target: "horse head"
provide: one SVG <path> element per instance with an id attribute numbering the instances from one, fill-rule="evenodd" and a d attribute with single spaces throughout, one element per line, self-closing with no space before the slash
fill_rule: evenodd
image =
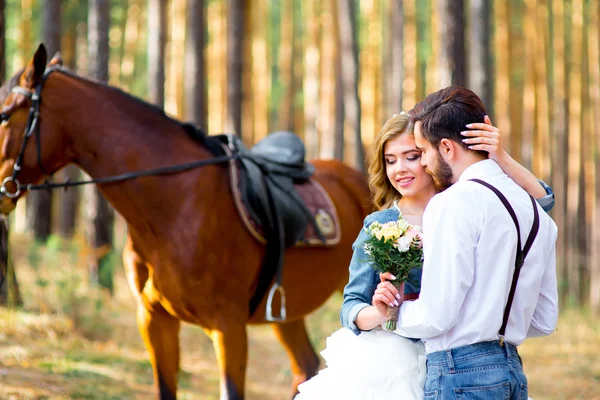
<path id="1" fill-rule="evenodd" d="M 36 183 L 68 163 L 68 153 L 59 123 L 45 124 L 41 127 L 40 122 L 53 98 L 44 96 L 46 102 L 42 106 L 41 97 L 42 89 L 50 72 L 62 66 L 62 59 L 58 53 L 47 64 L 47 51 L 42 43 L 24 70 L 16 74 L 0 88 L 0 99 L 2 103 L 0 115 L 0 181 L 2 185 L 0 189 L 0 213 L 8 214 L 15 208 L 17 200 L 27 191 L 21 187 L 21 183 L 25 184 Z M 60 114 L 52 117 L 55 122 L 59 122 Z"/>

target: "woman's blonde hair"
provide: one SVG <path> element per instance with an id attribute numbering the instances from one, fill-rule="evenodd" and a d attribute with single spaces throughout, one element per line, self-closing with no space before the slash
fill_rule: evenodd
<path id="1" fill-rule="evenodd" d="M 390 140 L 395 138 L 404 133 L 412 133 L 413 129 L 412 125 L 407 114 L 403 112 L 394 115 L 386 121 L 374 141 L 368 168 L 369 176 L 369 185 L 373 193 L 373 203 L 378 210 L 380 210 L 391 207 L 395 201 L 400 199 L 401 195 L 392 185 L 387 176 L 384 152 L 385 144 Z"/>

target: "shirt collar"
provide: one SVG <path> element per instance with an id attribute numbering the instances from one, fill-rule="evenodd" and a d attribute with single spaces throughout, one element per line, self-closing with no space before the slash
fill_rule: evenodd
<path id="1" fill-rule="evenodd" d="M 493 175 L 503 174 L 504 172 L 500 167 L 495 161 L 490 159 L 486 159 L 475 163 L 465 169 L 457 181 L 464 181 L 475 178 L 488 178 Z"/>

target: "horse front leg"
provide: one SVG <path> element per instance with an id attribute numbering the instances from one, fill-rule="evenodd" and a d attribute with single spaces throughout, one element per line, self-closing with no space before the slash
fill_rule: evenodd
<path id="1" fill-rule="evenodd" d="M 284 347 L 289 356 L 293 375 L 291 391 L 292 400 L 298 392 L 298 385 L 311 378 L 317 373 L 320 362 L 319 358 L 315 352 L 307 333 L 304 319 L 299 319 L 294 321 L 282 323 L 273 323 L 272 327 L 280 342 Z"/>
<path id="2" fill-rule="evenodd" d="M 158 396 L 159 400 L 175 400 L 177 396 L 177 383 L 180 357 L 179 340 L 180 321 L 166 312 L 160 305 L 153 305 L 152 310 L 148 310 L 143 304 L 139 304 L 137 316 L 138 328 L 148 351 L 153 369 L 155 387 L 157 388 Z"/>
<path id="3" fill-rule="evenodd" d="M 245 323 L 231 323 L 226 326 L 211 331 L 211 336 L 219 367 L 221 400 L 243 400 L 244 396 L 248 346 L 247 333 Z"/>

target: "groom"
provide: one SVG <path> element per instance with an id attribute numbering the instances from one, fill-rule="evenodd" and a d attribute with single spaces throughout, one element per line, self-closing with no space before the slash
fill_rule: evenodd
<path id="1" fill-rule="evenodd" d="M 424 390 L 426 399 L 454 399 L 457 394 L 462 398 L 509 399 L 527 398 L 527 382 L 516 347 L 527 338 L 551 334 L 555 329 L 558 316 L 558 303 L 555 258 L 556 225 L 528 194 L 502 172 L 500 167 L 484 153 L 471 150 L 463 143 L 461 133 L 471 121 L 483 121 L 486 111 L 481 101 L 473 92 L 461 87 L 449 87 L 430 95 L 410 112 L 414 127 L 416 145 L 422 152 L 422 165 L 431 173 L 439 187 L 447 189 L 433 197 L 426 209 L 423 218 L 424 263 L 420 299 L 405 302 L 400 307 L 397 333 L 403 336 L 423 339 L 426 345 L 427 359 L 427 376 Z M 518 227 L 507 209 L 512 209 Z"/>

